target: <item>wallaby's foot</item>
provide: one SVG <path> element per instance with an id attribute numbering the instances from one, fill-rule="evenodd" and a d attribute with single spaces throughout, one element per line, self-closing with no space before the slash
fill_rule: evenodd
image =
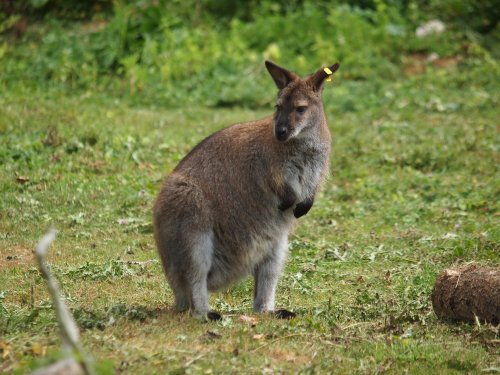
<path id="1" fill-rule="evenodd" d="M 296 316 L 296 314 L 292 312 L 285 309 L 275 310 L 274 313 L 275 317 L 279 319 L 285 319 L 289 320 L 295 318 Z"/>
<path id="2" fill-rule="evenodd" d="M 176 303 L 176 304 L 175 308 L 174 308 L 177 313 L 181 313 L 185 312 L 189 310 L 189 305 L 187 304 L 182 304 Z"/>
<path id="3" fill-rule="evenodd" d="M 206 315 L 208 321 L 218 321 L 222 320 L 222 315 L 217 312 L 213 311 L 209 311 Z"/>
<path id="4" fill-rule="evenodd" d="M 218 321 L 222 320 L 222 315 L 217 312 L 213 311 L 209 311 L 205 313 L 198 312 L 191 310 L 190 312 L 193 317 L 203 322 Z"/>

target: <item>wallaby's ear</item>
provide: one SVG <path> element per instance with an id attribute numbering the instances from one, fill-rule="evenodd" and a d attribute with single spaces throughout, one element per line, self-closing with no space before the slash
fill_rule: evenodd
<path id="1" fill-rule="evenodd" d="M 275 82 L 278 88 L 281 90 L 285 87 L 291 82 L 300 78 L 294 73 L 290 71 L 275 64 L 268 60 L 265 61 L 265 66 Z"/>
<path id="2" fill-rule="evenodd" d="M 319 91 L 322 89 L 324 81 L 328 78 L 338 70 L 340 66 L 338 62 L 333 65 L 327 68 L 322 68 L 312 75 L 309 78 L 315 91 Z"/>

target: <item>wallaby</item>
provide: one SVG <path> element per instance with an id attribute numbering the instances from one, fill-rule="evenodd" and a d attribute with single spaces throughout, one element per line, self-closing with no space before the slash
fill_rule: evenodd
<path id="1" fill-rule="evenodd" d="M 255 282 L 253 308 L 255 312 L 273 312 L 280 318 L 290 318 L 296 315 L 286 310 L 275 311 L 275 290 L 287 252 L 288 236 L 298 218 L 309 212 L 320 183 L 328 172 L 331 138 L 324 112 L 321 96 L 324 81 L 340 67 L 338 63 L 302 79 L 294 73 L 266 60 L 265 66 L 279 89 L 275 112 L 273 116 L 258 121 L 236 124 L 212 134 L 187 154 L 164 182 L 153 209 L 155 239 L 166 276 L 174 294 L 177 311 L 191 310 L 193 316 L 213 320 L 221 319 L 220 314 L 209 310 L 209 291 L 216 291 L 252 273 Z"/>

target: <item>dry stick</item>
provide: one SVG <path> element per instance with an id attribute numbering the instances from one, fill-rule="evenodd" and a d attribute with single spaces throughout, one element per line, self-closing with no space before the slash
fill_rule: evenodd
<path id="1" fill-rule="evenodd" d="M 151 263 L 157 263 L 159 262 L 155 259 L 149 259 L 151 260 L 141 261 L 127 261 L 127 264 L 132 265 L 136 265 L 143 266 L 147 265 Z"/>
<path id="2" fill-rule="evenodd" d="M 35 248 L 35 252 L 39 267 L 42 274 L 47 283 L 48 289 L 54 304 L 56 315 L 60 329 L 61 334 L 64 347 L 69 348 L 80 364 L 87 375 L 94 375 L 96 374 L 91 361 L 84 351 L 79 341 L 79 331 L 73 317 L 64 301 L 60 290 L 58 281 L 53 277 L 45 261 L 45 256 L 49 247 L 54 240 L 57 232 L 55 229 L 50 229 L 42 238 Z"/>
<path id="3" fill-rule="evenodd" d="M 206 355 L 207 354 L 203 353 L 191 359 L 185 363 L 183 367 L 186 368 L 187 368 L 191 365 L 196 361 L 200 359 Z"/>

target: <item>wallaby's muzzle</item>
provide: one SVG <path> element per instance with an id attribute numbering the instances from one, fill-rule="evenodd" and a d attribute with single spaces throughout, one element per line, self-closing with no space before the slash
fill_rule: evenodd
<path id="1" fill-rule="evenodd" d="M 281 126 L 277 125 L 275 128 L 275 136 L 277 140 L 282 141 L 286 141 L 288 138 L 290 133 L 287 127 L 285 126 Z"/>

